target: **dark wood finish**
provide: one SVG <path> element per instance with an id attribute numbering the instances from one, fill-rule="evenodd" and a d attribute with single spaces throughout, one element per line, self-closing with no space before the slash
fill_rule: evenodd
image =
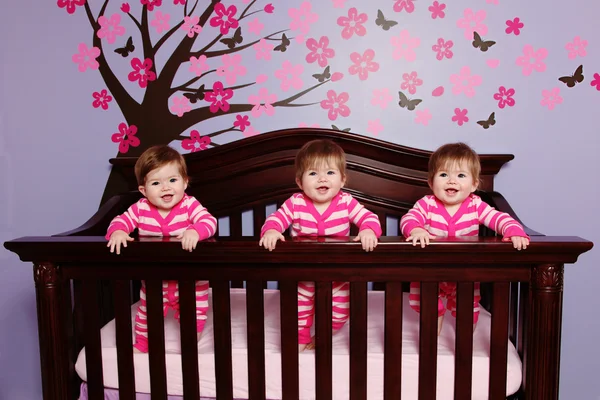
<path id="1" fill-rule="evenodd" d="M 196 399 L 200 398 L 199 387 L 198 347 L 197 330 L 196 301 L 196 282 L 193 280 L 179 280 L 180 327 L 182 374 L 184 393 L 184 399 Z"/>
<path id="2" fill-rule="evenodd" d="M 280 309 L 281 331 L 282 374 L 282 400 L 293 400 L 299 398 L 299 366 L 298 343 L 298 306 L 297 281 L 284 280 L 279 282 L 280 286 Z"/>
<path id="3" fill-rule="evenodd" d="M 367 301 L 367 282 L 352 282 L 350 285 L 350 400 L 367 400 L 367 310 L 368 306 Z"/>
<path id="4" fill-rule="evenodd" d="M 385 329 L 384 338 L 385 342 L 384 353 L 384 400 L 390 400 L 399 399 L 401 395 L 402 357 L 402 340 L 398 340 L 402 335 L 402 313 L 403 305 L 402 282 L 387 282 L 385 286 Z"/>
<path id="5" fill-rule="evenodd" d="M 248 378 L 249 398 L 252 400 L 265 400 L 266 396 L 265 381 L 265 346 L 264 303 L 263 281 L 247 281 L 246 296 L 248 355 Z"/>
<path id="6" fill-rule="evenodd" d="M 131 310 L 130 301 L 131 297 L 130 288 L 130 282 L 123 280 L 116 280 L 114 285 L 115 323 L 117 351 L 118 364 L 119 392 L 119 400 L 135 400 L 135 386 L 133 357 L 132 328 Z"/>
<path id="7" fill-rule="evenodd" d="M 104 396 L 103 372 L 102 361 L 101 346 L 100 327 L 100 316 L 97 310 L 99 310 L 98 293 L 98 281 L 86 280 L 83 283 L 83 305 L 86 365 L 88 389 L 88 396 L 90 400 L 102 400 Z"/>
<path id="8" fill-rule="evenodd" d="M 151 395 L 152 400 L 167 400 L 167 394 L 165 352 L 165 343 L 163 305 L 163 280 L 150 279 L 145 281 L 146 287 L 148 328 L 149 364 Z"/>
<path id="9" fill-rule="evenodd" d="M 454 398 L 458 400 L 463 399 L 467 400 L 472 398 L 472 367 L 473 345 L 473 316 L 474 286 L 473 282 L 457 282 L 457 306 L 456 329 L 455 356 Z"/>
<path id="10" fill-rule="evenodd" d="M 438 286 L 437 282 L 421 282 L 420 297 L 420 321 L 419 344 L 419 379 L 418 390 L 419 400 L 435 400 L 436 396 L 437 362 L 437 354 L 438 300 Z"/>
<path id="11" fill-rule="evenodd" d="M 217 399 L 233 400 L 233 393 L 231 333 L 231 322 L 230 291 L 228 281 L 211 281 L 213 292 L 213 308 L 214 330 L 215 366 L 216 383 Z"/>
<path id="12" fill-rule="evenodd" d="M 315 284 L 315 316 L 314 320 L 316 324 L 315 331 L 315 359 L 316 389 L 316 400 L 326 400 L 331 399 L 333 395 L 332 388 L 332 282 L 317 281 Z"/>
<path id="13" fill-rule="evenodd" d="M 493 286 L 491 333 L 490 344 L 489 395 L 489 400 L 503 400 L 506 398 L 507 362 L 508 340 L 509 334 L 508 330 L 509 314 L 509 294 L 510 287 L 508 282 L 495 282 Z"/>

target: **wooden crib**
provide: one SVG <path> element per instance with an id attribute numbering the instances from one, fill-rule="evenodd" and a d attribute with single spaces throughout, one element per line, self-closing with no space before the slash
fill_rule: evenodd
<path id="1" fill-rule="evenodd" d="M 148 356 L 152 400 L 168 398 L 161 288 L 162 279 L 180 281 L 182 395 L 185 400 L 201 397 L 195 324 L 194 280 L 210 280 L 214 330 L 214 370 L 217 399 L 233 399 L 230 288 L 246 287 L 248 399 L 266 399 L 264 289 L 267 281 L 278 281 L 281 314 L 281 398 L 298 399 L 302 382 L 298 376 L 296 281 L 316 281 L 315 399 L 331 400 L 338 389 L 332 382 L 331 281 L 351 281 L 351 311 L 349 327 L 349 399 L 367 399 L 367 302 L 369 281 L 375 290 L 385 290 L 382 394 L 385 399 L 400 399 L 404 384 L 402 368 L 403 292 L 409 281 L 422 281 L 418 354 L 418 399 L 436 399 L 437 327 L 437 281 L 458 281 L 453 399 L 472 399 L 473 347 L 472 310 L 473 282 L 482 282 L 482 306 L 491 312 L 491 336 L 489 340 L 489 399 L 507 399 L 507 350 L 514 345 L 523 366 L 521 388 L 509 398 L 546 400 L 558 399 L 563 279 L 563 264 L 576 262 L 578 255 L 592 248 L 592 243 L 578 237 L 549 237 L 528 229 L 532 239 L 529 249 L 519 252 L 483 227 L 478 238 L 467 240 L 437 240 L 424 249 L 415 247 L 396 236 L 398 220 L 421 196 L 429 193 L 426 172 L 429 152 L 338 131 L 315 129 L 290 129 L 263 134 L 186 156 L 191 182 L 187 192 L 195 196 L 220 220 L 220 236 L 200 243 L 193 253 L 183 251 L 176 240 L 142 238 L 130 243 L 120 256 L 109 253 L 104 236 L 110 220 L 140 198 L 133 173 L 134 158 L 111 159 L 129 192 L 111 198 L 80 228 L 50 237 L 24 237 L 4 243 L 6 248 L 18 254 L 21 260 L 34 263 L 42 379 L 44 400 L 78 399 L 81 382 L 74 368 L 79 351 L 85 346 L 88 399 L 104 399 L 103 365 L 100 328 L 115 319 L 119 399 L 134 399 L 136 395 L 132 341 L 131 305 L 139 297 L 139 279 L 147 282 L 150 348 Z M 291 240 L 280 243 L 272 253 L 256 245 L 266 213 L 266 205 L 279 205 L 298 189 L 294 182 L 293 156 L 303 143 L 316 138 L 331 138 L 342 146 L 348 155 L 348 191 L 380 218 L 385 235 L 374 252 L 367 253 L 351 240 L 317 239 Z M 478 194 L 487 202 L 517 218 L 507 201 L 493 187 L 494 176 L 513 155 L 481 155 L 483 183 Z"/>

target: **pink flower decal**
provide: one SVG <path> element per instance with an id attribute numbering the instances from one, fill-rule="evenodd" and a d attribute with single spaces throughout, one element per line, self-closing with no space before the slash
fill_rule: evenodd
<path id="1" fill-rule="evenodd" d="M 506 34 L 510 34 L 513 33 L 517 36 L 520 35 L 520 31 L 524 26 L 524 24 L 519 20 L 521 19 L 517 17 L 512 20 L 507 20 L 506 23 L 507 27 L 505 30 Z"/>
<path id="2" fill-rule="evenodd" d="M 276 94 L 269 94 L 268 89 L 263 87 L 259 89 L 258 95 L 250 95 L 248 98 L 248 102 L 253 105 L 251 112 L 252 117 L 260 117 L 264 111 L 265 115 L 271 116 L 275 114 L 275 108 L 271 105 L 276 102 L 277 98 Z"/>
<path id="3" fill-rule="evenodd" d="M 347 0 L 332 0 L 333 6 L 335 8 L 343 8 Z"/>
<path id="4" fill-rule="evenodd" d="M 504 86 L 500 86 L 498 93 L 493 94 L 493 98 L 498 101 L 498 107 L 501 109 L 505 108 L 505 106 L 513 107 L 515 105 L 515 101 L 512 96 L 514 96 L 515 92 L 514 87 L 507 90 Z"/>
<path id="5" fill-rule="evenodd" d="M 249 22 L 247 26 L 248 26 L 248 31 L 256 35 L 260 35 L 262 30 L 264 29 L 265 25 L 260 22 L 258 18 L 255 18 L 255 19 Z"/>
<path id="6" fill-rule="evenodd" d="M 458 122 L 456 123 L 460 126 L 469 121 L 469 119 L 467 116 L 468 110 L 466 109 L 455 108 L 454 111 L 454 116 L 450 119 L 454 122 Z"/>
<path id="7" fill-rule="evenodd" d="M 306 42 L 307 48 L 312 51 L 306 56 L 306 61 L 309 63 L 313 63 L 317 60 L 319 67 L 326 67 L 328 63 L 328 58 L 333 58 L 335 55 L 335 50 L 328 48 L 329 42 L 328 36 L 322 36 L 318 42 L 313 38 L 309 38 Z"/>
<path id="8" fill-rule="evenodd" d="M 259 41 L 259 42 L 254 44 L 253 47 L 256 51 L 255 55 L 257 60 L 263 59 L 268 60 L 272 59 L 271 58 L 271 50 L 273 50 L 274 46 L 269 43 L 264 38 Z"/>
<path id="9" fill-rule="evenodd" d="M 481 10 L 474 12 L 469 7 L 463 11 L 464 18 L 457 20 L 457 27 L 464 29 L 464 37 L 469 40 L 473 40 L 474 37 L 473 32 L 477 31 L 481 36 L 485 36 L 487 34 L 488 30 L 487 26 L 482 22 L 486 19 L 486 14 L 485 10 Z"/>
<path id="10" fill-rule="evenodd" d="M 291 8 L 288 11 L 288 15 L 293 19 L 290 23 L 290 29 L 293 31 L 300 29 L 301 34 L 307 34 L 310 28 L 310 24 L 315 23 L 318 19 L 318 13 L 311 13 L 312 6 L 310 2 L 306 1 L 300 5 L 299 9 Z"/>
<path id="11" fill-rule="evenodd" d="M 594 73 L 593 78 L 594 78 L 590 83 L 591 86 L 596 88 L 596 90 L 600 91 L 600 74 L 598 73 Z"/>
<path id="12" fill-rule="evenodd" d="M 112 96 L 109 95 L 107 89 L 103 89 L 99 92 L 94 92 L 93 95 L 94 100 L 92 104 L 94 108 L 98 108 L 100 107 L 105 110 L 109 109 L 108 108 L 108 103 L 112 100 Z"/>
<path id="13" fill-rule="evenodd" d="M 573 41 L 567 44 L 565 48 L 568 52 L 568 59 L 574 59 L 578 56 L 584 57 L 587 53 L 586 48 L 588 44 L 587 40 L 581 40 L 580 36 L 576 36 Z"/>
<path id="14" fill-rule="evenodd" d="M 419 124 L 419 123 L 425 126 L 427 126 L 432 117 L 431 113 L 430 113 L 429 109 L 426 109 L 422 110 L 417 110 L 416 112 L 415 123 Z"/>
<path id="15" fill-rule="evenodd" d="M 274 5 L 273 7 L 272 3 L 270 3 L 266 5 L 263 10 L 267 13 L 272 14 L 274 10 Z"/>
<path id="16" fill-rule="evenodd" d="M 99 63 L 95 60 L 100 54 L 100 49 L 96 47 L 88 48 L 85 43 L 80 43 L 78 46 L 79 53 L 72 56 L 72 61 L 78 65 L 78 70 L 83 73 L 88 68 L 95 70 L 99 68 Z"/>
<path id="17" fill-rule="evenodd" d="M 353 7 L 349 9 L 348 13 L 348 17 L 342 16 L 337 19 L 337 24 L 344 27 L 341 34 L 343 39 L 349 39 L 356 33 L 357 36 L 363 36 L 366 34 L 366 30 L 363 25 L 367 20 L 367 14 L 365 13 L 358 14 L 357 9 Z"/>
<path id="18" fill-rule="evenodd" d="M 331 81 L 334 82 L 338 81 L 342 79 L 344 75 L 342 73 L 338 72 L 334 72 L 331 77 Z"/>
<path id="19" fill-rule="evenodd" d="M 248 128 L 243 131 L 243 132 L 244 137 L 250 137 L 255 136 L 260 134 L 260 132 L 256 130 L 251 126 L 248 127 Z"/>
<path id="20" fill-rule="evenodd" d="M 452 92 L 456 95 L 463 93 L 470 98 L 475 95 L 475 91 L 474 87 L 478 86 L 482 83 L 482 79 L 480 75 L 471 75 L 470 67 L 464 66 L 461 70 L 459 74 L 451 74 L 450 81 L 454 84 Z"/>
<path id="21" fill-rule="evenodd" d="M 173 104 L 170 108 L 171 111 L 179 117 L 182 117 L 185 112 L 187 112 L 191 111 L 191 106 L 189 102 L 189 99 L 184 96 L 180 97 L 173 97 Z"/>
<path id="22" fill-rule="evenodd" d="M 225 82 L 229 85 L 235 84 L 237 80 L 237 76 L 244 76 L 247 72 L 247 68 L 240 64 L 242 60 L 241 55 L 237 54 L 231 55 L 225 54 L 220 58 L 223 64 L 216 69 L 216 73 L 218 76 L 225 77 Z M 205 57 L 206 60 L 206 56 L 202 55 L 201 57 Z"/>
<path id="23" fill-rule="evenodd" d="M 146 5 L 148 11 L 153 11 L 154 9 L 154 7 L 158 7 L 161 6 L 162 2 L 162 0 L 140 0 L 140 1 L 142 5 Z"/>
<path id="24" fill-rule="evenodd" d="M 117 36 L 122 36 L 125 32 L 125 28 L 119 25 L 121 18 L 120 14 L 115 13 L 109 19 L 104 16 L 99 17 L 98 22 L 101 28 L 97 31 L 97 35 L 99 39 L 105 38 L 110 45 L 115 42 Z"/>
<path id="25" fill-rule="evenodd" d="M 59 8 L 66 8 L 66 9 L 69 14 L 73 14 L 76 10 L 76 6 L 82 6 L 84 5 L 86 0 L 57 0 L 57 4 Z"/>
<path id="26" fill-rule="evenodd" d="M 303 85 L 303 81 L 300 77 L 304 69 L 303 64 L 298 64 L 294 66 L 289 60 L 285 60 L 282 65 L 282 69 L 280 69 L 275 71 L 275 77 L 281 80 L 281 84 L 280 86 L 283 91 L 288 91 L 291 87 L 295 89 L 301 89 Z"/>
<path id="27" fill-rule="evenodd" d="M 139 138 L 136 137 L 137 131 L 137 126 L 133 125 L 129 126 L 125 123 L 120 123 L 118 127 L 119 131 L 118 133 L 114 133 L 111 137 L 112 142 L 119 143 L 119 152 L 124 154 L 128 152 L 130 146 L 135 147 L 139 146 L 140 142 Z"/>
<path id="28" fill-rule="evenodd" d="M 378 136 L 378 135 L 384 128 L 379 119 L 375 119 L 377 120 L 369 120 L 368 122 L 368 126 L 366 130 L 374 136 Z"/>
<path id="29" fill-rule="evenodd" d="M 214 8 L 216 16 L 210 19 L 210 25 L 214 27 L 220 26 L 220 33 L 224 35 L 228 34 L 231 28 L 236 29 L 239 25 L 238 20 L 234 18 L 238 8 L 234 5 L 230 5 L 227 9 L 222 3 L 217 3 Z"/>
<path id="30" fill-rule="evenodd" d="M 173 0 L 173 4 L 176 5 L 180 4 L 181 5 L 185 5 L 186 0 Z"/>
<path id="31" fill-rule="evenodd" d="M 165 31 L 169 30 L 170 26 L 169 23 L 170 15 L 168 14 L 164 14 L 159 10 L 157 10 L 154 14 L 154 18 L 150 23 L 151 26 L 155 28 L 157 33 L 161 33 Z"/>
<path id="32" fill-rule="evenodd" d="M 147 58 L 143 62 L 138 58 L 132 58 L 131 64 L 133 71 L 128 74 L 128 79 L 133 82 L 137 80 L 141 88 L 147 87 L 149 81 L 154 81 L 156 78 L 156 74 L 151 70 L 153 63 L 151 59 Z"/>
<path id="33" fill-rule="evenodd" d="M 542 61 L 548 56 L 548 52 L 546 48 L 541 48 L 535 52 L 532 45 L 525 45 L 523 49 L 523 56 L 518 57 L 515 64 L 522 67 L 522 73 L 524 76 L 528 76 L 535 70 L 539 72 L 542 72 L 546 70 L 546 64 Z"/>
<path id="34" fill-rule="evenodd" d="M 449 59 L 453 58 L 453 52 L 450 50 L 453 46 L 453 41 L 451 40 L 446 41 L 442 38 L 438 38 L 437 44 L 432 46 L 432 50 L 437 53 L 436 56 L 437 60 L 443 60 L 445 57 Z"/>
<path id="35" fill-rule="evenodd" d="M 408 13 L 412 13 L 414 10 L 414 5 L 413 0 L 396 0 L 395 4 L 394 4 L 393 8 L 395 12 L 400 12 L 404 9 Z"/>
<path id="36" fill-rule="evenodd" d="M 211 103 L 210 108 L 211 113 L 216 113 L 220 110 L 226 112 L 231 108 L 227 100 L 231 99 L 234 93 L 232 89 L 224 89 L 222 82 L 218 81 L 213 84 L 213 92 L 209 91 L 205 92 L 204 96 L 204 100 Z"/>
<path id="37" fill-rule="evenodd" d="M 182 140 L 182 148 L 183 148 L 192 152 L 196 152 L 201 151 L 206 149 L 211 142 L 211 138 L 207 136 L 201 136 L 197 130 L 192 130 L 190 133 L 190 138 Z"/>
<path id="38" fill-rule="evenodd" d="M 190 63 L 189 71 L 195 73 L 196 76 L 200 76 L 203 72 L 208 70 L 209 68 L 208 64 L 206 62 L 207 57 L 205 55 L 201 55 L 201 56 L 197 58 L 193 56 L 189 60 L 191 64 Z"/>
<path id="39" fill-rule="evenodd" d="M 195 35 L 201 33 L 202 29 L 202 28 L 199 24 L 199 16 L 195 16 L 189 17 L 190 16 L 185 16 L 184 18 L 184 22 L 179 29 L 183 30 L 187 32 L 187 36 L 191 38 Z"/>
<path id="40" fill-rule="evenodd" d="M 434 1 L 433 3 L 428 9 L 431 13 L 431 18 L 434 19 L 438 18 L 443 19 L 445 16 L 444 8 L 445 10 L 446 6 L 443 2 L 441 5 L 438 1 Z"/>
<path id="41" fill-rule="evenodd" d="M 386 109 L 389 102 L 393 100 L 393 96 L 389 92 L 389 88 L 384 88 L 380 90 L 376 89 L 373 90 L 372 94 L 371 105 L 378 106 L 382 109 Z"/>
<path id="42" fill-rule="evenodd" d="M 414 50 L 420 45 L 420 39 L 415 37 L 411 38 L 408 30 L 402 30 L 399 35 L 391 38 L 391 43 L 395 48 L 393 54 L 393 59 L 398 60 L 404 58 L 410 62 L 414 61 L 416 58 L 416 54 Z"/>
<path id="43" fill-rule="evenodd" d="M 234 121 L 233 126 L 239 128 L 243 133 L 245 130 L 247 129 L 245 128 L 250 126 L 249 118 L 247 115 L 241 116 L 243 115 L 236 115 L 236 120 Z"/>
<path id="44" fill-rule="evenodd" d="M 549 110 L 553 110 L 556 105 L 562 103 L 563 99 L 560 95 L 560 87 L 555 87 L 550 90 L 542 90 L 542 99 L 540 103 L 543 106 L 547 106 Z"/>
<path id="45" fill-rule="evenodd" d="M 345 104 L 349 99 L 349 95 L 347 92 L 343 92 L 338 95 L 334 90 L 329 90 L 327 93 L 327 99 L 320 102 L 321 108 L 329 110 L 328 113 L 328 118 L 333 121 L 337 119 L 338 115 L 345 117 L 349 116 L 351 112 L 350 108 Z"/>
<path id="46" fill-rule="evenodd" d="M 498 0 L 486 0 L 487 3 L 490 4 L 498 5 L 499 4 Z"/>
<path id="47" fill-rule="evenodd" d="M 417 72 L 413 70 L 410 74 L 406 73 L 403 74 L 403 78 L 404 82 L 400 85 L 402 90 L 407 90 L 408 88 L 409 93 L 414 95 L 416 92 L 416 87 L 422 85 L 423 81 L 417 77 Z"/>
<path id="48" fill-rule="evenodd" d="M 358 74 L 360 80 L 366 80 L 368 77 L 368 72 L 375 72 L 379 70 L 379 64 L 373 61 L 375 54 L 372 49 L 366 49 L 362 56 L 358 53 L 354 52 L 350 54 L 350 59 L 354 64 L 349 67 L 349 72 L 352 76 Z"/>
<path id="49" fill-rule="evenodd" d="M 120 8 L 123 13 L 129 13 L 130 11 L 130 5 L 127 3 L 122 3 L 121 8 Z"/>
<path id="50" fill-rule="evenodd" d="M 299 123 L 298 127 L 302 128 L 309 127 L 309 124 L 305 123 L 306 122 L 303 122 Z M 311 124 L 310 127 L 313 128 L 320 128 L 320 125 L 318 124 Z"/>

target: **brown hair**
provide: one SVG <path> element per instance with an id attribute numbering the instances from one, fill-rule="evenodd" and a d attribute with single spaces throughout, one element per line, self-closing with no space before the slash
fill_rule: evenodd
<path id="1" fill-rule="evenodd" d="M 301 180 L 303 175 L 306 170 L 314 168 L 321 163 L 329 163 L 330 166 L 334 166 L 339 169 L 342 179 L 346 179 L 346 159 L 344 150 L 337 144 L 330 140 L 322 139 L 306 142 L 298 152 L 295 159 L 296 179 Z"/>
<path id="2" fill-rule="evenodd" d="M 176 150 L 166 145 L 158 145 L 149 148 L 143 152 L 136 162 L 134 169 L 137 181 L 140 186 L 144 185 L 146 177 L 151 171 L 171 163 L 176 163 L 179 168 L 179 172 L 184 181 L 188 182 L 187 168 L 184 157 Z"/>
<path id="3" fill-rule="evenodd" d="M 480 160 L 478 154 L 470 147 L 464 143 L 460 142 L 442 145 L 430 156 L 428 167 L 428 182 L 431 187 L 434 177 L 438 171 L 448 169 L 452 164 L 464 162 L 470 170 L 473 180 L 478 186 L 480 182 L 479 178 L 481 170 Z"/>

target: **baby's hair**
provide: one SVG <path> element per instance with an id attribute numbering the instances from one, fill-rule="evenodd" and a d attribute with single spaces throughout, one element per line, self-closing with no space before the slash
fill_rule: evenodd
<path id="1" fill-rule="evenodd" d="M 296 179 L 301 180 L 305 171 L 317 167 L 322 163 L 328 163 L 331 167 L 336 166 L 339 170 L 342 178 L 346 179 L 346 159 L 344 150 L 337 144 L 330 140 L 322 139 L 319 139 L 310 141 L 303 145 L 296 155 L 295 161 Z"/>
<path id="2" fill-rule="evenodd" d="M 428 183 L 432 185 L 434 177 L 439 170 L 446 170 L 454 164 L 464 162 L 470 170 L 474 182 L 478 185 L 480 182 L 479 178 L 481 170 L 480 160 L 478 154 L 470 147 L 466 144 L 461 142 L 456 143 L 451 143 L 443 145 L 436 150 L 430 157 L 428 167 Z"/>
<path id="3" fill-rule="evenodd" d="M 187 172 L 187 168 L 185 160 L 181 154 L 176 150 L 166 145 L 158 145 L 149 148 L 143 152 L 136 162 L 134 169 L 136 178 L 139 186 L 145 185 L 145 179 L 150 172 L 171 163 L 176 163 L 178 166 L 180 175 L 182 176 L 183 180 L 187 182 L 189 180 Z"/>

